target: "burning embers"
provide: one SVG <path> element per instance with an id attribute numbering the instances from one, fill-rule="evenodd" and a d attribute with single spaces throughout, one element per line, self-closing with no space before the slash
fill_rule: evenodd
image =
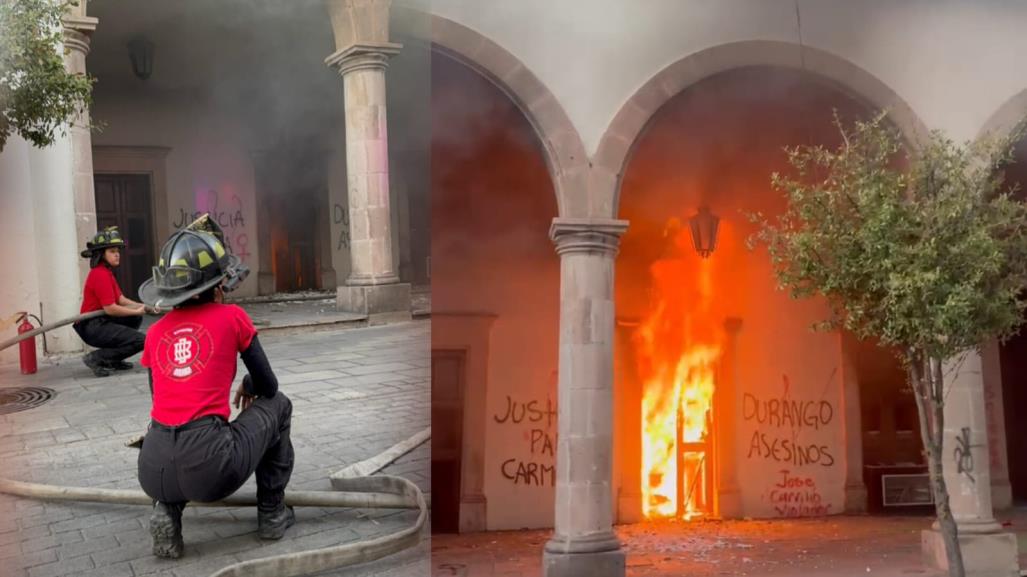
<path id="1" fill-rule="evenodd" d="M 658 260 L 651 268 L 651 306 L 635 337 L 638 374 L 643 385 L 642 410 L 642 507 L 645 518 L 691 518 L 712 512 L 713 462 L 712 424 L 716 371 L 721 352 L 721 333 L 710 307 L 713 291 L 711 260 L 699 260 L 684 250 L 676 250 L 671 256 Z M 691 241 L 686 230 L 679 230 L 673 240 L 678 248 L 690 248 Z"/>

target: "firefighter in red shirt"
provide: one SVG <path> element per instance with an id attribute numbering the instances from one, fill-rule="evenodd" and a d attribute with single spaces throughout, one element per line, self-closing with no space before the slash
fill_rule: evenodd
<path id="1" fill-rule="evenodd" d="M 249 271 L 225 249 L 221 230 L 206 215 L 187 228 L 173 234 L 163 247 L 152 277 L 140 287 L 140 298 L 150 307 L 170 310 L 148 330 L 141 363 L 149 369 L 152 398 L 151 425 L 144 439 L 138 462 L 138 478 L 143 489 L 155 502 L 149 525 L 155 556 L 178 559 L 183 553 L 181 518 L 186 502 L 215 502 L 232 494 L 256 473 L 259 536 L 264 539 L 280 539 L 295 519 L 292 509 L 284 504 L 284 491 L 293 469 L 294 453 L 290 438 L 292 404 L 280 390 L 249 315 L 240 306 L 223 304 L 223 293 L 236 287 Z M 233 404 L 243 411 L 229 423 L 231 389 L 240 356 L 248 372 L 235 393 Z"/>
<path id="2" fill-rule="evenodd" d="M 121 251 L 125 244 L 116 227 L 108 227 L 97 233 L 81 254 L 82 258 L 89 258 L 91 267 L 84 286 L 82 304 L 79 313 L 86 313 L 102 309 L 107 314 L 75 323 L 73 327 L 85 343 L 98 349 L 85 355 L 82 361 L 99 377 L 109 376 L 112 370 L 127 370 L 133 367 L 124 360 L 143 350 L 145 335 L 139 329 L 145 309 L 144 305 L 127 298 L 122 293 L 112 270 L 120 265 Z"/>

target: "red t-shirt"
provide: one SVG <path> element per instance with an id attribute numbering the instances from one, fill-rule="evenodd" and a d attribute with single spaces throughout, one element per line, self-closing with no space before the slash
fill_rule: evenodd
<path id="1" fill-rule="evenodd" d="M 207 415 L 220 415 L 227 420 L 230 415 L 230 400 L 231 386 L 236 374 L 238 354 L 248 348 L 257 331 L 247 313 L 240 306 L 208 303 L 171 310 L 147 331 L 141 364 L 152 369 L 153 383 L 152 419 L 168 426 L 178 426 Z"/>
<path id="2" fill-rule="evenodd" d="M 107 305 L 116 304 L 122 292 L 113 273 L 112 269 L 102 264 L 91 269 L 87 277 L 84 287 L 82 304 L 80 310 L 81 314 L 103 309 Z"/>

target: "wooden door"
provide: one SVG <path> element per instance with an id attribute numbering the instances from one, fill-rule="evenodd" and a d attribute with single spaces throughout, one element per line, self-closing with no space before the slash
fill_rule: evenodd
<path id="1" fill-rule="evenodd" d="M 98 230 L 108 226 L 117 226 L 127 246 L 123 251 L 120 267 L 114 272 L 123 293 L 129 298 L 138 301 L 138 288 L 150 276 L 156 253 L 153 243 L 152 190 L 149 174 L 95 174 L 94 183 Z"/>
<path id="2" fill-rule="evenodd" d="M 459 513 L 461 489 L 461 460 L 463 409 L 463 394 L 465 378 L 465 351 L 432 350 L 431 392 L 432 396 L 431 407 L 432 437 L 431 442 L 432 533 L 459 533 Z"/>

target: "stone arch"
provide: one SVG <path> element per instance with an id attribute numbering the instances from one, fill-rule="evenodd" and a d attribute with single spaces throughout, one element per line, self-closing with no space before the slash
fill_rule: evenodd
<path id="1" fill-rule="evenodd" d="M 592 179 L 602 185 L 593 188 L 593 205 L 609 207 L 610 212 L 593 216 L 617 219 L 621 215 L 620 206 L 622 181 L 636 148 L 656 115 L 665 105 L 689 87 L 723 72 L 754 67 L 783 69 L 808 73 L 860 103 L 890 111 L 890 121 L 900 130 L 906 142 L 915 142 L 928 132 L 913 110 L 895 92 L 869 73 L 836 55 L 786 42 L 770 41 L 746 41 L 719 45 L 688 55 L 660 71 L 640 87 L 619 110 L 603 135 L 592 159 Z M 845 458 L 839 470 L 842 487 L 840 512 L 863 512 L 867 506 L 867 493 L 863 479 L 863 454 L 858 375 L 853 344 L 845 333 L 837 335 L 837 375 L 840 381 L 839 416 Z M 726 496 L 721 502 L 721 515 L 735 516 L 742 510 L 736 486 L 721 487 Z M 733 477 L 735 465 L 725 461 L 723 474 Z M 736 447 L 738 438 L 726 442 Z"/>
<path id="2" fill-rule="evenodd" d="M 611 184 L 594 190 L 592 194 L 606 197 L 591 200 L 593 205 L 608 207 L 612 212 L 593 216 L 615 218 L 619 211 L 621 179 L 635 145 L 656 112 L 666 103 L 688 87 L 716 74 L 737 68 L 763 66 L 790 68 L 808 71 L 836 84 L 846 93 L 875 107 L 889 110 L 891 118 L 907 140 L 914 141 L 928 131 L 910 106 L 890 88 L 874 76 L 845 59 L 825 51 L 787 42 L 758 40 L 723 44 L 688 55 L 660 71 L 635 92 L 620 109 L 602 136 L 593 160 L 593 177 Z"/>
<path id="3" fill-rule="evenodd" d="M 585 188 L 589 165 L 587 155 L 578 132 L 557 99 L 541 80 L 514 55 L 480 33 L 446 18 L 431 13 L 430 20 L 432 50 L 445 55 L 467 66 L 491 81 L 517 105 L 534 129 L 543 147 L 543 154 L 553 182 L 560 216 L 581 215 L 588 213 L 577 202 L 582 195 L 571 193 Z"/>
<path id="4" fill-rule="evenodd" d="M 978 138 L 987 134 L 1004 135 L 1012 130 L 1019 121 L 1027 116 L 1027 90 L 1026 88 L 1008 99 L 987 119 L 978 132 Z"/>

